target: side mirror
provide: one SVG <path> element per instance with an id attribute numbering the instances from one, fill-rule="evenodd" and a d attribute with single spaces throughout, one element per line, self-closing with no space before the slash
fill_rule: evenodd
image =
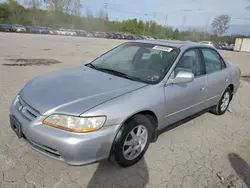
<path id="1" fill-rule="evenodd" d="M 193 81 L 194 79 L 194 74 L 190 72 L 181 71 L 177 73 L 176 77 L 170 80 L 170 83 L 188 83 Z"/>

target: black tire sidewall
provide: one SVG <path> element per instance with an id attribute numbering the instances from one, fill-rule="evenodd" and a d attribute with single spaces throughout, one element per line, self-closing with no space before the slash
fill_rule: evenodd
<path id="1" fill-rule="evenodd" d="M 232 93 L 230 88 L 227 88 L 224 92 L 219 102 L 217 108 L 219 116 L 220 115 L 224 114 L 227 110 L 230 104 L 231 99 L 232 97 Z M 226 92 L 230 93 L 229 94 L 229 98 L 230 96 L 229 102 L 225 110 L 223 112 L 221 109 L 222 101 Z"/>
<path id="2" fill-rule="evenodd" d="M 113 148 L 113 152 L 112 154 L 114 159 L 120 166 L 124 167 L 128 167 L 138 162 L 143 156 L 147 150 L 151 140 L 153 132 L 153 125 L 149 119 L 145 116 L 143 115 L 136 115 L 128 120 L 121 128 L 118 133 L 114 141 Z M 126 138 L 130 131 L 138 125 L 142 125 L 146 127 L 148 132 L 148 139 L 145 147 L 141 153 L 135 159 L 131 160 L 127 160 L 123 155 L 123 146 Z"/>

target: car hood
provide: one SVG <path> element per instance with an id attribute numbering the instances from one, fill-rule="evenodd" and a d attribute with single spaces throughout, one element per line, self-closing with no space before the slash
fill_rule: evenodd
<path id="1" fill-rule="evenodd" d="M 52 113 L 57 113 L 73 115 L 79 115 L 84 112 L 98 105 L 114 98 L 143 87 L 147 85 L 143 83 L 137 82 L 102 72 L 83 66 L 74 68 L 55 72 L 53 72 L 48 74 L 34 79 L 27 83 L 25 87 L 20 91 L 20 95 L 23 100 L 29 105 L 36 110 L 42 115 L 49 115 Z"/>

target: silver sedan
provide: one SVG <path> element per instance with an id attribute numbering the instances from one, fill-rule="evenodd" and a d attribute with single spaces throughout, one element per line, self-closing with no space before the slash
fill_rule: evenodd
<path id="1" fill-rule="evenodd" d="M 151 142 L 155 142 L 160 134 L 165 128 L 181 121 L 203 110 L 207 110 L 217 115 L 221 115 L 226 112 L 230 102 L 239 87 L 240 69 L 223 58 L 216 49 L 207 45 L 177 41 L 144 40 L 123 43 L 99 57 L 90 63 L 77 67 L 50 73 L 32 80 L 21 90 L 12 102 L 10 117 L 11 126 L 19 138 L 23 138 L 36 150 L 56 159 L 60 160 L 72 165 L 82 165 L 109 159 L 123 167 L 128 167 L 138 162 L 143 156 Z"/>

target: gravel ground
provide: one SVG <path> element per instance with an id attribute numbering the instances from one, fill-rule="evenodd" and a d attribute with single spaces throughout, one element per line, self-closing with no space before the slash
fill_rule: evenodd
<path id="1" fill-rule="evenodd" d="M 23 139 L 19 140 L 9 126 L 9 108 L 12 99 L 28 80 L 45 73 L 86 63 L 107 50 L 121 43 L 123 41 L 72 37 L 14 34 L 0 33 L 0 102 L 1 106 L 0 127 L 0 187 L 5 188 L 41 188 L 103 188 L 122 187 L 133 188 L 164 188 L 168 187 L 175 188 L 179 187 L 188 188 L 201 188 L 205 187 L 214 188 L 221 187 L 225 188 L 238 187 L 250 188 L 250 128 L 249 124 L 250 118 L 250 100 L 249 96 L 250 88 L 249 82 L 242 81 L 241 86 L 230 106 L 231 111 L 222 116 L 217 116 L 206 113 L 161 135 L 156 143 L 151 144 L 144 158 L 135 166 L 124 169 L 113 165 L 108 162 L 103 162 L 86 166 L 74 167 L 47 157 L 33 150 Z M 52 59 L 62 62 L 54 65 L 28 66 L 4 66 L 5 63 L 12 63 L 5 59 L 19 59 L 17 58 Z M 250 76 L 249 53 L 221 52 L 224 56 L 241 67 L 242 74 Z"/>

